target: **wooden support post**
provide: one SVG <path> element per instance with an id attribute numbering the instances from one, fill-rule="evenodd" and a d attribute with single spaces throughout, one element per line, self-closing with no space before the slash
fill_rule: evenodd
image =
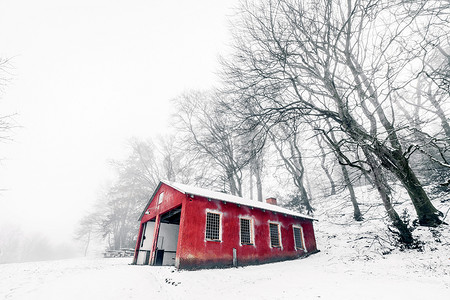
<path id="1" fill-rule="evenodd" d="M 138 237 L 136 244 L 133 260 L 132 264 L 135 265 L 137 262 L 138 255 L 139 253 L 140 245 L 143 233 L 143 223 L 141 223 L 140 226 L 139 230 Z"/>
<path id="2" fill-rule="evenodd" d="M 160 222 L 160 216 L 159 213 L 156 217 L 155 224 L 155 226 L 153 238 L 153 243 L 151 252 L 150 265 L 154 265 L 156 258 L 156 254 L 158 238 L 159 234 Z"/>

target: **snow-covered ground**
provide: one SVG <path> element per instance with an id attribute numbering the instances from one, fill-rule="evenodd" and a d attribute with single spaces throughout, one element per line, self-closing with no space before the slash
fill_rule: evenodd
<path id="1" fill-rule="evenodd" d="M 360 224 L 351 220 L 351 203 L 342 195 L 316 200 L 316 216 L 320 221 L 315 224 L 318 246 L 322 251 L 304 259 L 254 266 L 193 271 L 178 271 L 172 267 L 133 266 L 129 258 L 89 258 L 0 265 L 0 299 L 137 299 L 146 298 L 171 299 L 394 299 L 450 299 L 450 229 L 447 225 L 438 229 L 416 228 L 414 235 L 424 241 L 423 250 L 400 250 L 392 246 L 392 236 L 386 233 L 383 208 L 375 201 L 377 195 L 371 190 L 358 189 L 358 197 L 366 220 Z M 394 195 L 399 214 L 405 208 L 413 215 L 411 207 L 402 195 Z M 437 200 L 433 203 L 444 213 L 448 212 L 450 202 L 442 202 Z"/>

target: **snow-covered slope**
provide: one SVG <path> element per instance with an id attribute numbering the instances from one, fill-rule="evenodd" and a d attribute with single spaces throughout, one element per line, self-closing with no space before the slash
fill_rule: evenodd
<path id="1" fill-rule="evenodd" d="M 104 259 L 100 258 L 79 259 L 0 265 L 0 299 L 137 299 L 146 298 L 171 299 L 395 299 L 448 299 L 450 292 L 450 229 L 448 225 L 438 229 L 418 228 L 413 233 L 424 241 L 423 250 L 400 250 L 392 246 L 392 235 L 387 234 L 383 208 L 378 203 L 374 191 L 360 188 L 357 195 L 366 221 L 357 223 L 351 219 L 351 204 L 343 194 L 315 200 L 316 216 L 320 221 L 315 224 L 318 246 L 321 252 L 304 259 L 256 266 L 194 271 L 178 271 L 171 267 L 132 266 L 129 258 Z M 393 194 L 400 214 L 405 207 L 414 218 L 413 211 L 403 194 Z M 440 202 L 438 198 L 434 203 L 444 214 L 450 208 L 449 202 Z"/>

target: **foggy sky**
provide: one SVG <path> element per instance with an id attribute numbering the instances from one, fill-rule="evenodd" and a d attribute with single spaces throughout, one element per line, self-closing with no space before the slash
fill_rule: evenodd
<path id="1" fill-rule="evenodd" d="M 101 0 L 66 1 L 50 0 L 37 1 L 1 0 L 0 5 L 0 57 L 11 58 L 11 82 L 0 95 L 0 107 L 2 114 L 17 113 L 15 120 L 21 127 L 14 130 L 12 142 L 0 144 L 0 157 L 4 158 L 0 167 L 0 189 L 6 189 L 0 196 L 0 226 L 17 223 L 26 232 L 40 231 L 55 241 L 71 239 L 77 222 L 95 201 L 101 186 L 111 175 L 107 160 L 124 157 L 128 138 L 135 137 L 144 138 L 167 132 L 171 119 L 170 100 L 187 89 L 209 88 L 216 80 L 218 54 L 223 54 L 229 41 L 227 17 L 237 1 L 210 1 L 206 0 L 184 1 L 119 1 Z"/>

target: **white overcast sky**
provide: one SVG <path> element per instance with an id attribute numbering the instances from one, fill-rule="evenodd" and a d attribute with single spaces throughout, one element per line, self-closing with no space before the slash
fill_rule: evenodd
<path id="1" fill-rule="evenodd" d="M 164 132 L 170 123 L 170 100 L 187 89 L 208 88 L 216 81 L 217 61 L 218 55 L 223 54 L 229 41 L 228 23 L 227 18 L 238 1 L 234 0 L 144 0 L 76 0 L 71 1 L 51 0 L 0 0 L 0 57 L 11 58 L 12 81 L 0 95 L 0 114 L 17 113 L 16 120 L 21 127 L 13 132 L 14 141 L 0 144 L 0 189 L 7 189 L 0 194 L 0 226 L 7 224 L 22 224 L 22 229 L 44 232 L 53 240 L 61 238 L 64 232 L 70 237 L 76 223 L 95 201 L 100 187 L 109 176 L 108 160 L 123 157 L 129 137 L 151 137 Z"/>

